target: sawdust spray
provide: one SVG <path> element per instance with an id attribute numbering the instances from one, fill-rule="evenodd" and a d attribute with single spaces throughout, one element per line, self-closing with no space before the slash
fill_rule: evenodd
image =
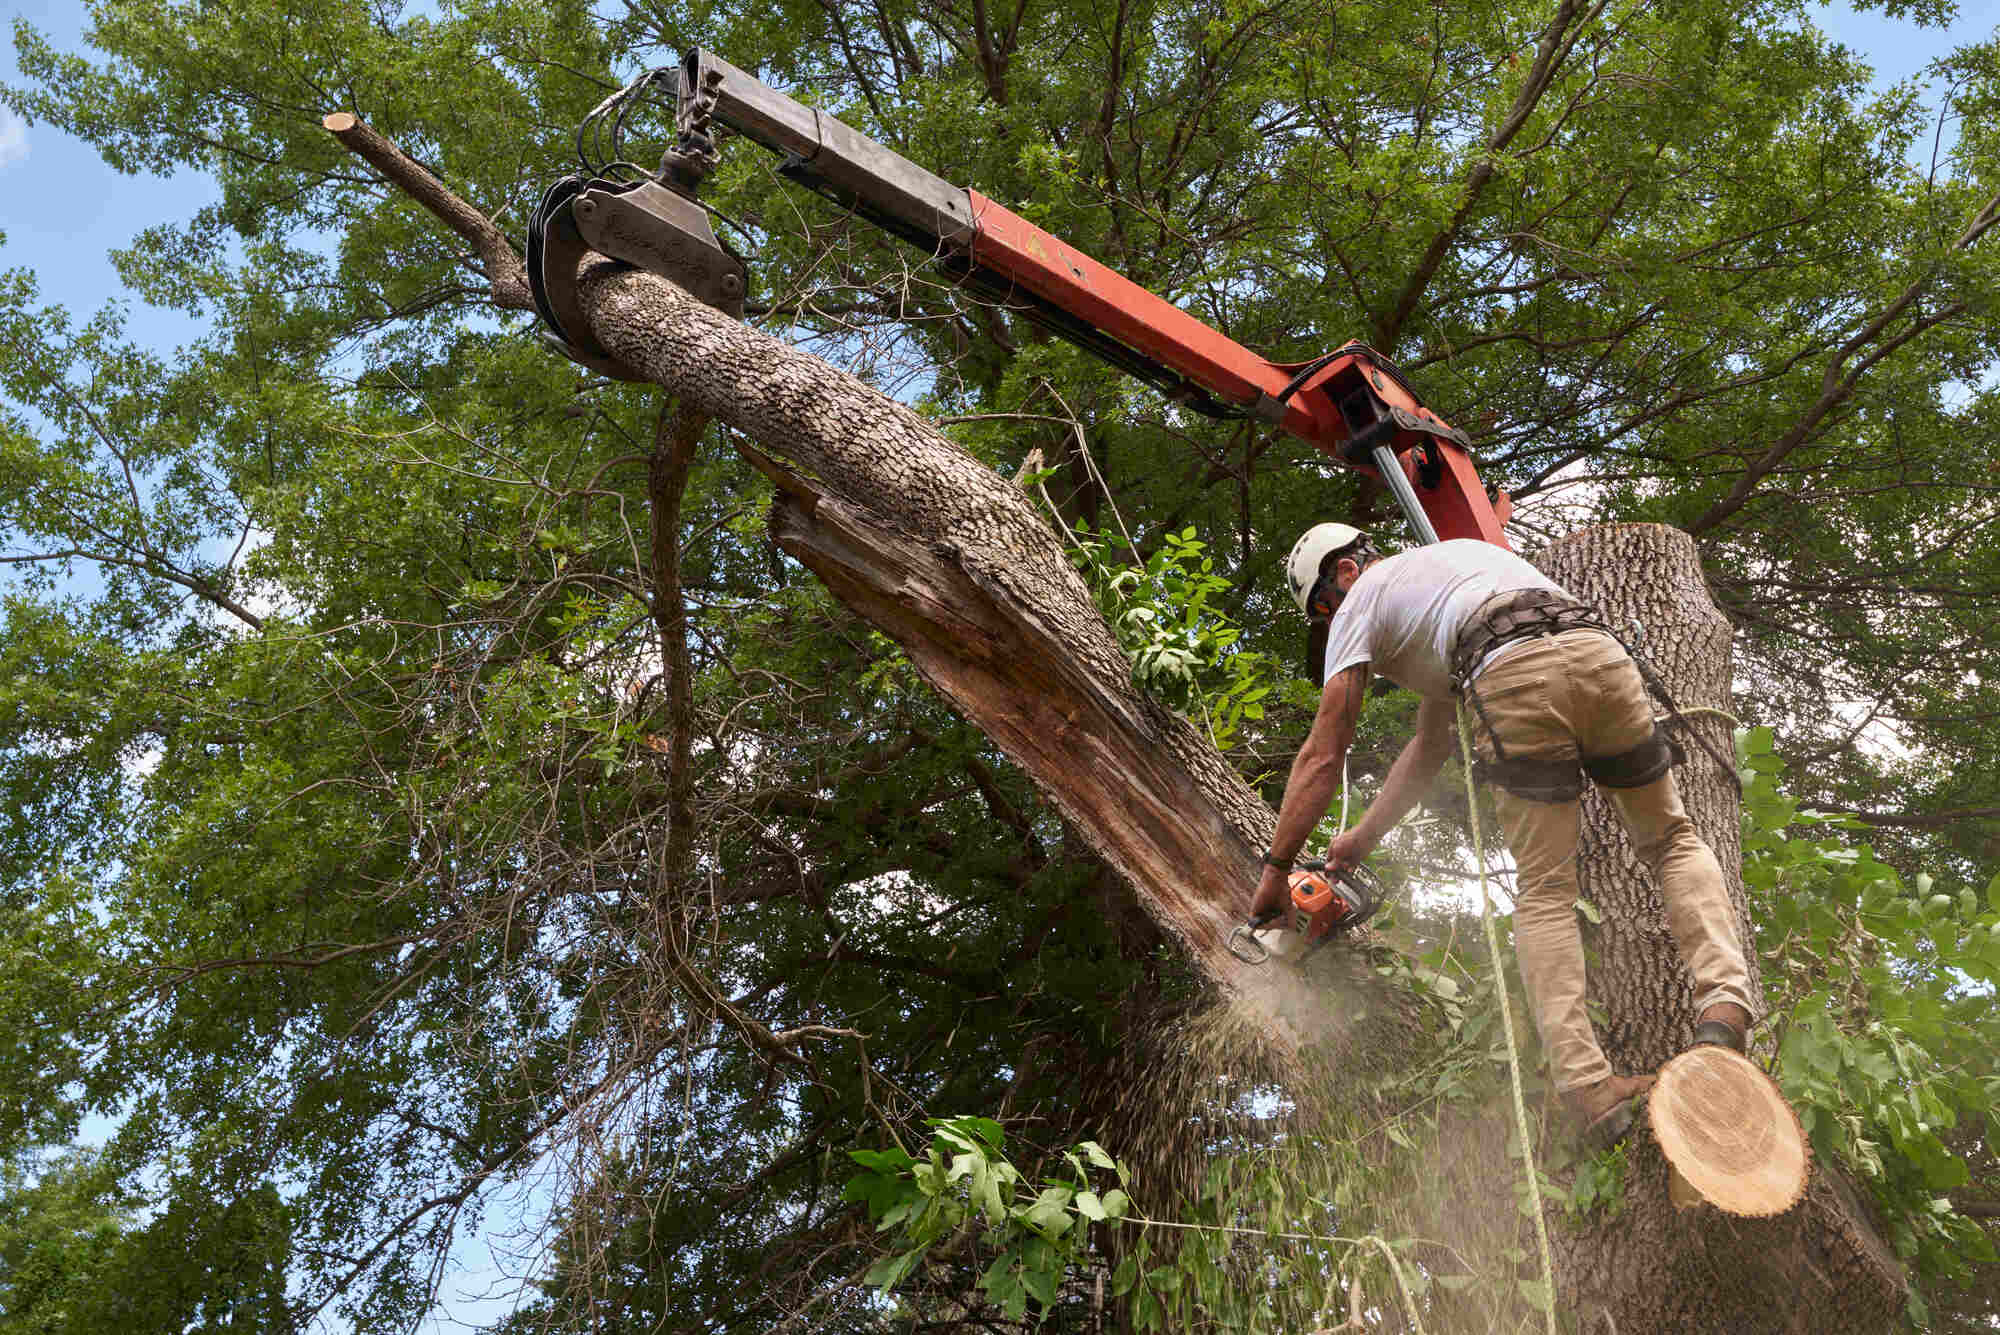
<path id="1" fill-rule="evenodd" d="M 1215 999 L 1164 1021 L 1132 1045 L 1107 1133 L 1133 1172 L 1133 1196 L 1148 1218 L 1199 1227 L 1152 1226 L 1118 1244 L 1139 1252 L 1144 1266 L 1175 1265 L 1183 1274 L 1182 1295 L 1215 1294 L 1200 1318 L 1182 1307 L 1183 1328 L 1279 1332 L 1420 1330 L 1452 1334 L 1538 1328 L 1542 1317 L 1524 1302 L 1517 1280 L 1536 1277 L 1528 1219 L 1517 1204 L 1520 1160 L 1512 1155 L 1504 1077 L 1483 1047 L 1458 1042 L 1444 1016 L 1399 974 L 1397 955 L 1382 946 L 1346 946 L 1317 953 L 1304 968 L 1273 960 L 1264 990 L 1231 1000 Z"/>

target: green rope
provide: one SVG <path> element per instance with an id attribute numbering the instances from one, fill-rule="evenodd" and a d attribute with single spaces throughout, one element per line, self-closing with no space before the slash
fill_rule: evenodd
<path id="1" fill-rule="evenodd" d="M 1493 964 L 1507 1050 L 1516 1130 L 1522 1150 L 1547 1302 L 1545 1309 L 1548 1335 L 1557 1335 L 1554 1305 L 1555 1293 L 1552 1258 L 1544 1216 L 1538 1169 L 1529 1132 L 1518 1047 L 1487 880 L 1482 831 L 1476 802 L 1470 734 L 1465 707 L 1461 700 L 1457 712 L 1458 732 L 1470 823 L 1478 868 L 1483 922 L 1490 957 Z"/>
<path id="2" fill-rule="evenodd" d="M 1388 1243 L 1378 1236 L 1371 1235 L 1364 1241 L 1373 1242 L 1383 1254 L 1402 1294 L 1416 1335 L 1426 1335 L 1417 1310 L 1415 1300 L 1397 1257 Z"/>

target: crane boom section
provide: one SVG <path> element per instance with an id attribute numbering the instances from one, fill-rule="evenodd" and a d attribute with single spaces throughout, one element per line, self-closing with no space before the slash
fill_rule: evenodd
<path id="1" fill-rule="evenodd" d="M 1213 417 L 1255 419 L 1279 426 L 1336 461 L 1384 481 L 1422 538 L 1475 538 L 1507 547 L 1502 525 L 1511 506 L 1502 492 L 1490 497 L 1473 464 L 1467 439 L 1424 406 L 1388 358 L 1356 342 L 1307 363 L 1272 362 L 975 190 L 951 184 L 822 111 L 783 94 L 707 50 L 696 48 L 682 62 L 677 119 L 683 140 L 704 141 L 710 123 L 718 123 L 781 155 L 779 171 L 926 252 L 962 283 L 1150 383 L 1192 410 Z"/>

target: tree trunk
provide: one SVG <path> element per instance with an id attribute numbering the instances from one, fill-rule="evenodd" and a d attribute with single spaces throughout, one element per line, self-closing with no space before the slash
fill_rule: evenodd
<path id="1" fill-rule="evenodd" d="M 743 450 L 779 487 L 769 522 L 774 539 L 855 611 L 897 641 L 923 676 L 1030 775 L 1211 980 L 1254 1003 L 1288 1047 L 1316 1033 L 1320 1017 L 1274 969 L 1247 966 L 1227 951 L 1228 935 L 1244 914 L 1275 816 L 1193 725 L 1132 688 L 1128 661 L 1050 526 L 1023 491 L 970 456 L 911 410 L 816 358 L 703 306 L 661 277 L 628 270 L 590 275 L 581 294 L 599 340 L 614 356 L 779 457 Z"/>
<path id="2" fill-rule="evenodd" d="M 1669 1199 L 1670 1170 L 1652 1138 L 1635 1132 L 1628 1150 L 1625 1210 L 1614 1220 L 1593 1214 L 1581 1228 L 1551 1218 L 1563 1303 L 1583 1317 L 1579 1330 L 1726 1332 L 1885 1331 L 1894 1325 L 1906 1295 L 1906 1276 L 1836 1167 L 1818 1164 L 1802 1205 L 1771 1219 L 1735 1219 L 1705 1205 L 1678 1210 Z M 1730 724 L 1731 630 L 1708 593 L 1694 544 L 1686 534 L 1658 525 L 1618 525 L 1582 531 L 1556 542 L 1539 561 L 1542 570 L 1625 630 L 1635 618 L 1643 627 L 1643 649 L 1702 738 L 1722 757 L 1734 758 Z M 1614 1067 L 1626 1071 L 1652 1071 L 1692 1041 L 1693 985 L 1665 922 L 1659 890 L 1636 856 L 1613 808 L 1593 786 L 1585 797 L 1578 871 L 1581 893 L 1601 910 L 1602 925 L 1582 929 L 1594 959 L 1589 994 L 1604 1007 L 1600 1038 Z M 1674 771 L 1693 821 L 1724 867 L 1744 942 L 1753 941 L 1742 884 L 1738 796 L 1729 776 L 1699 746 L 1688 743 L 1688 764 Z M 1747 950 L 1753 986 L 1762 1002 L 1758 957 Z"/>
<path id="3" fill-rule="evenodd" d="M 729 425 L 785 461 L 744 450 L 780 487 L 770 520 L 775 539 L 859 613 L 896 639 L 927 679 L 1022 766 L 1208 976 L 1274 1018 L 1278 1032 L 1295 1040 L 1323 1007 L 1280 985 L 1281 973 L 1237 962 L 1225 944 L 1247 901 L 1275 817 L 1195 728 L 1132 690 L 1127 662 L 1054 534 L 1020 491 L 959 449 L 907 408 L 814 357 L 705 307 L 669 281 L 646 273 L 586 267 L 581 296 L 598 344 L 696 410 Z M 1668 1201 L 1666 1165 L 1649 1137 L 1632 1137 L 1624 1212 L 1571 1229 L 1557 1221 L 1561 1288 L 1581 1330 L 1754 1332 L 1887 1329 L 1902 1305 L 1905 1278 L 1839 1174 L 1821 1167 L 1801 1208 L 1769 1220 L 1733 1220 L 1704 1207 L 1680 1212 Z M 1653 660 L 1685 706 L 1727 707 L 1729 629 L 1709 598 L 1689 538 L 1656 526 L 1624 526 L 1584 532 L 1555 545 L 1543 568 L 1618 620 L 1643 619 Z M 1607 1010 L 1606 1050 L 1621 1069 L 1652 1069 L 1689 1039 L 1691 990 L 1650 880 L 1638 867 L 1610 810 L 1592 794 L 1581 861 L 1584 891 L 1603 911 L 1591 988 Z M 325 126 L 480 248 L 500 302 L 518 306 L 524 282 L 496 228 L 451 196 L 439 203 L 426 173 L 350 116 L 331 116 Z M 1726 867 L 1743 915 L 1735 798 L 1717 766 L 1697 753 L 1681 773 L 1690 812 Z M 1728 756 L 1729 724 L 1705 715 L 1696 724 Z"/>

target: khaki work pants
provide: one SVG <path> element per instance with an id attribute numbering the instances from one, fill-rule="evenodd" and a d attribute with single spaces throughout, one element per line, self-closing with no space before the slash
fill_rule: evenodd
<path id="1" fill-rule="evenodd" d="M 1540 802 L 1495 789 L 1498 813 L 1517 867 L 1514 925 L 1519 966 L 1557 1090 L 1587 1087 L 1612 1074 L 1585 1010 L 1586 968 L 1576 911 L 1579 801 Z M 1525 641 L 1478 674 L 1472 686 L 1509 757 L 1608 756 L 1623 753 L 1649 736 L 1654 726 L 1651 702 L 1636 667 L 1617 641 L 1597 631 L 1581 630 Z M 1605 788 L 1661 891 L 1669 926 L 1695 982 L 1696 1013 L 1716 1002 L 1733 1001 L 1755 1014 L 1736 920 L 1719 863 L 1692 826 L 1670 771 L 1652 784 L 1630 789 Z M 1490 735 L 1480 727 L 1479 750 L 1487 760 L 1494 758 Z"/>

